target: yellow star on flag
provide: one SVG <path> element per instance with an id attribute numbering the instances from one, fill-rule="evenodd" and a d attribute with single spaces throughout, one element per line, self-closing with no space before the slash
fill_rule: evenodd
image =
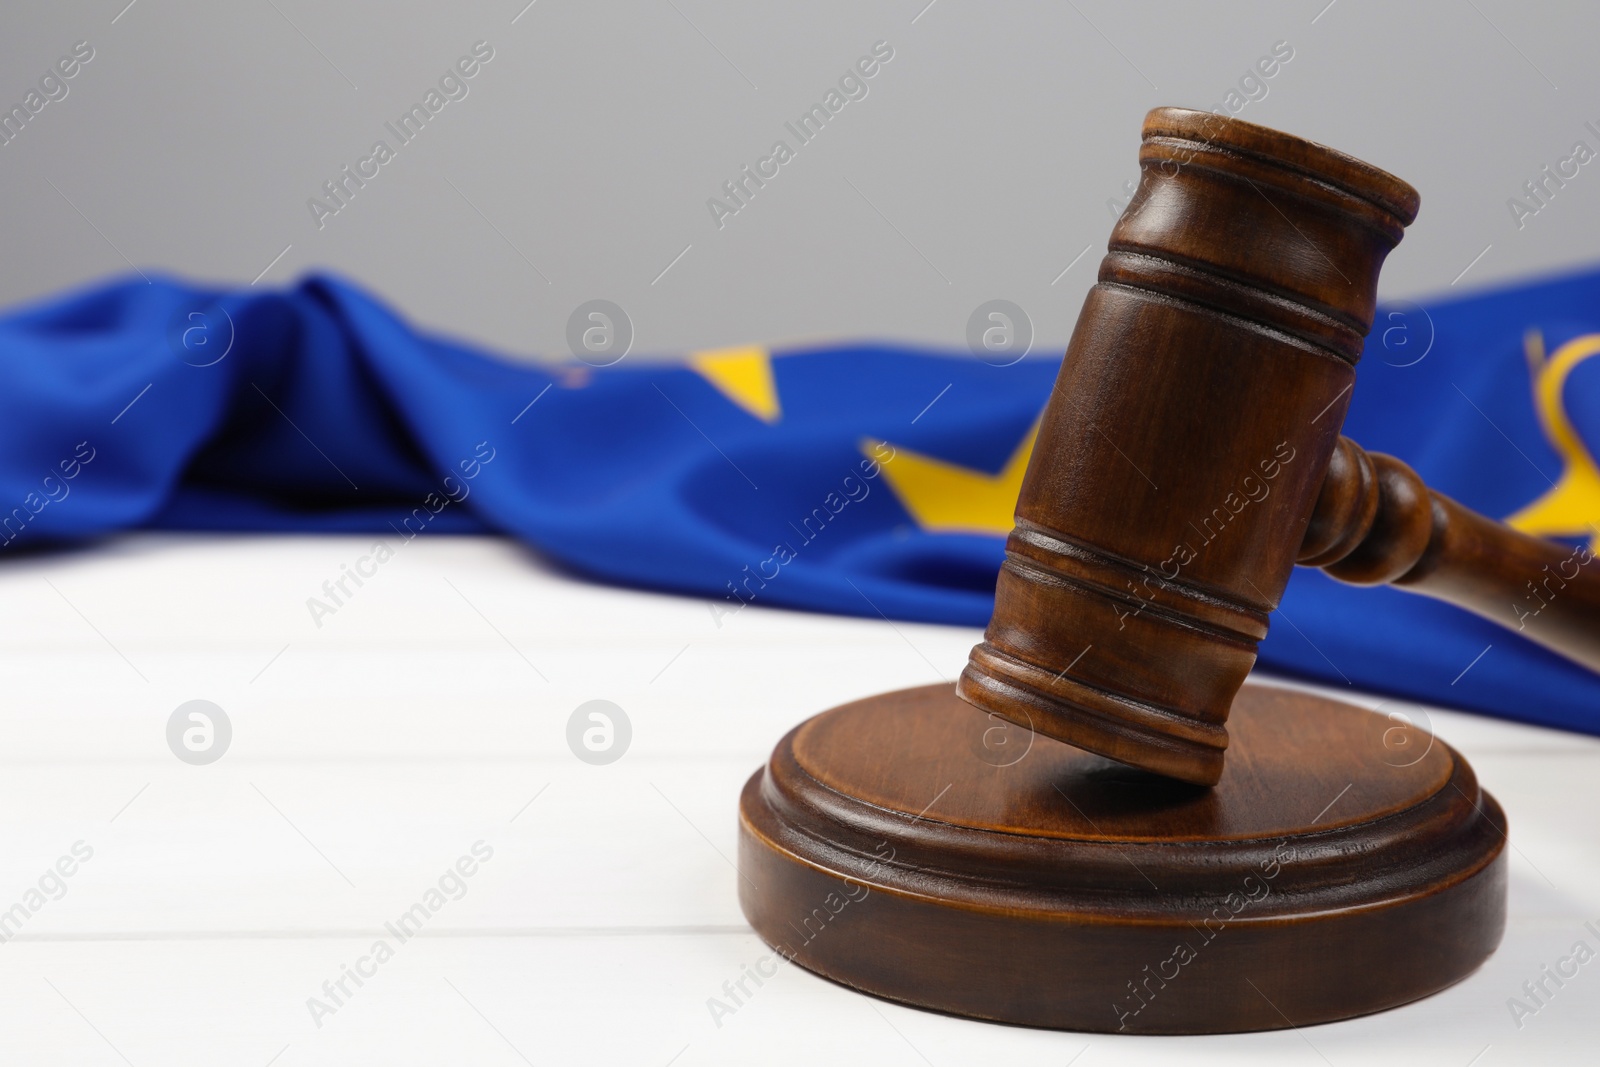
<path id="1" fill-rule="evenodd" d="M 1039 429 L 1037 420 L 1002 469 L 995 473 L 972 469 L 870 439 L 862 442 L 862 454 L 881 461 L 883 473 L 896 496 L 923 531 L 938 533 L 972 533 L 1006 535 L 1012 530 L 1017 499 Z M 882 452 L 890 451 L 892 458 L 882 462 Z"/>
<path id="2" fill-rule="evenodd" d="M 1526 338 L 1526 351 L 1531 374 L 1536 411 L 1549 443 L 1562 459 L 1563 473 L 1552 488 L 1505 520 L 1511 526 L 1526 533 L 1543 536 L 1588 537 L 1592 549 L 1600 553 L 1600 469 L 1564 411 L 1562 396 L 1567 378 L 1579 363 L 1600 353 L 1600 334 L 1583 335 L 1563 345 L 1546 361 L 1541 336 L 1531 331 Z"/>
<path id="3" fill-rule="evenodd" d="M 770 351 L 762 346 L 741 346 L 695 352 L 688 359 L 689 367 L 704 377 L 731 401 L 752 415 L 770 424 L 775 423 L 781 418 L 781 409 L 772 371 Z"/>

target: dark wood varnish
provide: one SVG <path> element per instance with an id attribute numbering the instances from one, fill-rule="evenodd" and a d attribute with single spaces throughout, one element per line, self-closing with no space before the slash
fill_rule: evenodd
<path id="1" fill-rule="evenodd" d="M 1032 1026 L 1137 1033 L 1212 1033 L 1306 1025 L 1382 1010 L 1440 990 L 1471 972 L 1496 947 L 1505 923 L 1505 817 L 1458 753 L 1397 720 L 1303 694 L 1246 685 L 1234 705 L 1229 765 L 1214 789 L 1158 777 L 977 714 L 947 686 L 931 686 L 869 698 L 816 716 L 787 735 L 742 793 L 739 863 L 741 903 L 753 927 L 778 952 L 827 977 L 866 992 L 934 1010 Z"/>
<path id="2" fill-rule="evenodd" d="M 1342 436 L 1335 450 L 1300 551 L 1300 564 L 1319 566 L 1335 578 L 1356 584 L 1391 584 L 1453 603 L 1517 632 L 1592 669 L 1600 670 L 1600 569 L 1588 547 L 1574 547 L 1522 534 L 1427 488 L 1411 468 L 1391 455 L 1366 453 L 1359 445 Z"/>
<path id="3" fill-rule="evenodd" d="M 960 695 L 979 708 L 1120 761 L 1201 785 L 1218 781 L 1229 737 L 1225 722 L 1291 572 L 1339 435 L 1364 337 L 1371 325 L 1379 268 L 1417 211 L 1418 196 L 1407 184 L 1346 155 L 1265 128 L 1203 112 L 1159 108 L 1146 116 L 1140 153 L 1141 185 L 1113 230 L 1097 282 L 1085 302 L 1046 410 L 1021 492 L 988 630 L 958 682 Z"/>
<path id="4" fill-rule="evenodd" d="M 1589 554 L 1526 537 L 1430 492 L 1404 463 L 1365 453 L 1339 435 L 1374 308 L 1379 269 L 1418 210 L 1418 194 L 1398 178 L 1321 145 L 1219 115 L 1164 107 L 1150 112 L 1144 123 L 1140 187 L 1113 230 L 1097 283 L 1088 294 L 1046 411 L 1021 491 L 989 626 L 957 684 L 960 695 L 979 709 L 1134 766 L 1197 784 L 1219 781 L 1228 744 L 1227 716 L 1296 562 L 1315 563 L 1347 582 L 1389 582 L 1464 606 L 1600 670 L 1600 569 Z"/>
<path id="5" fill-rule="evenodd" d="M 1405 722 L 1307 695 L 1243 684 L 1295 563 L 1356 583 L 1391 583 L 1456 602 L 1600 669 L 1600 570 L 1588 555 L 1519 535 L 1428 490 L 1407 466 L 1339 436 L 1374 303 L 1379 268 L 1418 210 L 1417 192 L 1390 175 L 1320 145 L 1214 114 L 1159 108 L 1145 119 L 1141 186 L 1115 228 L 1042 420 L 1007 546 L 992 621 L 957 683 L 885 694 L 823 713 L 790 732 L 741 795 L 740 898 L 750 923 L 780 954 L 845 985 L 905 1003 L 978 1018 L 1046 1027 L 1143 1033 L 1211 1033 L 1301 1026 L 1383 1010 L 1433 993 L 1472 972 L 1497 946 L 1506 920 L 1505 816 L 1458 753 Z"/>

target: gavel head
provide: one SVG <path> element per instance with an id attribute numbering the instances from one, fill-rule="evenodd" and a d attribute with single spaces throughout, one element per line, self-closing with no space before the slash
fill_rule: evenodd
<path id="1" fill-rule="evenodd" d="M 1097 282 L 1085 302 L 1042 421 L 1006 548 L 992 620 L 957 684 L 960 695 L 981 710 L 1112 759 L 1198 784 L 1214 784 L 1222 774 L 1229 706 L 1247 674 L 1295 563 L 1342 425 L 1365 335 L 1372 325 L 1380 266 L 1418 210 L 1417 191 L 1391 175 L 1324 146 L 1212 113 L 1162 107 L 1144 121 L 1140 187 L 1113 231 Z"/>

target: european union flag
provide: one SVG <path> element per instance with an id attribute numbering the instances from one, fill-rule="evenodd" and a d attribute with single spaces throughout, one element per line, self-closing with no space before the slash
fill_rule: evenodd
<path id="1" fill-rule="evenodd" d="M 1001 368 L 961 354 L 873 343 L 703 351 L 675 361 L 541 367 L 510 363 L 415 329 L 352 284 L 315 276 L 282 293 L 211 291 L 169 281 L 112 284 L 16 312 L 0 322 L 0 546 L 9 551 L 136 528 L 366 532 L 385 553 L 426 532 L 495 532 L 517 537 L 589 577 L 702 596 L 719 624 L 752 604 L 980 626 L 987 621 L 1014 504 L 1059 359 L 1031 357 Z M 1369 449 L 1397 454 L 1440 491 L 1527 532 L 1600 548 L 1600 358 L 1600 270 L 1474 296 L 1379 308 L 1344 432 Z M 1594 733 L 1600 732 L 1600 678 L 1472 615 L 1398 590 L 1345 587 L 1312 570 L 1296 573 L 1259 659 L 1266 669 Z"/>

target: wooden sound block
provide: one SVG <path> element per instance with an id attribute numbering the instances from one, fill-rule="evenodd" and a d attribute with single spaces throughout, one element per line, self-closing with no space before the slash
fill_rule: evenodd
<path id="1" fill-rule="evenodd" d="M 985 716 L 939 685 L 874 696 L 818 715 L 791 731 L 742 791 L 739 859 L 741 904 L 752 926 L 777 953 L 837 982 L 895 1001 L 965 1016 L 1047 1028 L 1148 1033 L 1218 1033 L 1302 1026 L 1384 1010 L 1432 994 L 1471 973 L 1503 936 L 1506 898 L 1505 817 L 1458 752 L 1402 721 L 1301 693 L 1246 685 L 1233 704 L 1226 770 L 1214 789 L 1194 786 L 1139 771 Z"/>

